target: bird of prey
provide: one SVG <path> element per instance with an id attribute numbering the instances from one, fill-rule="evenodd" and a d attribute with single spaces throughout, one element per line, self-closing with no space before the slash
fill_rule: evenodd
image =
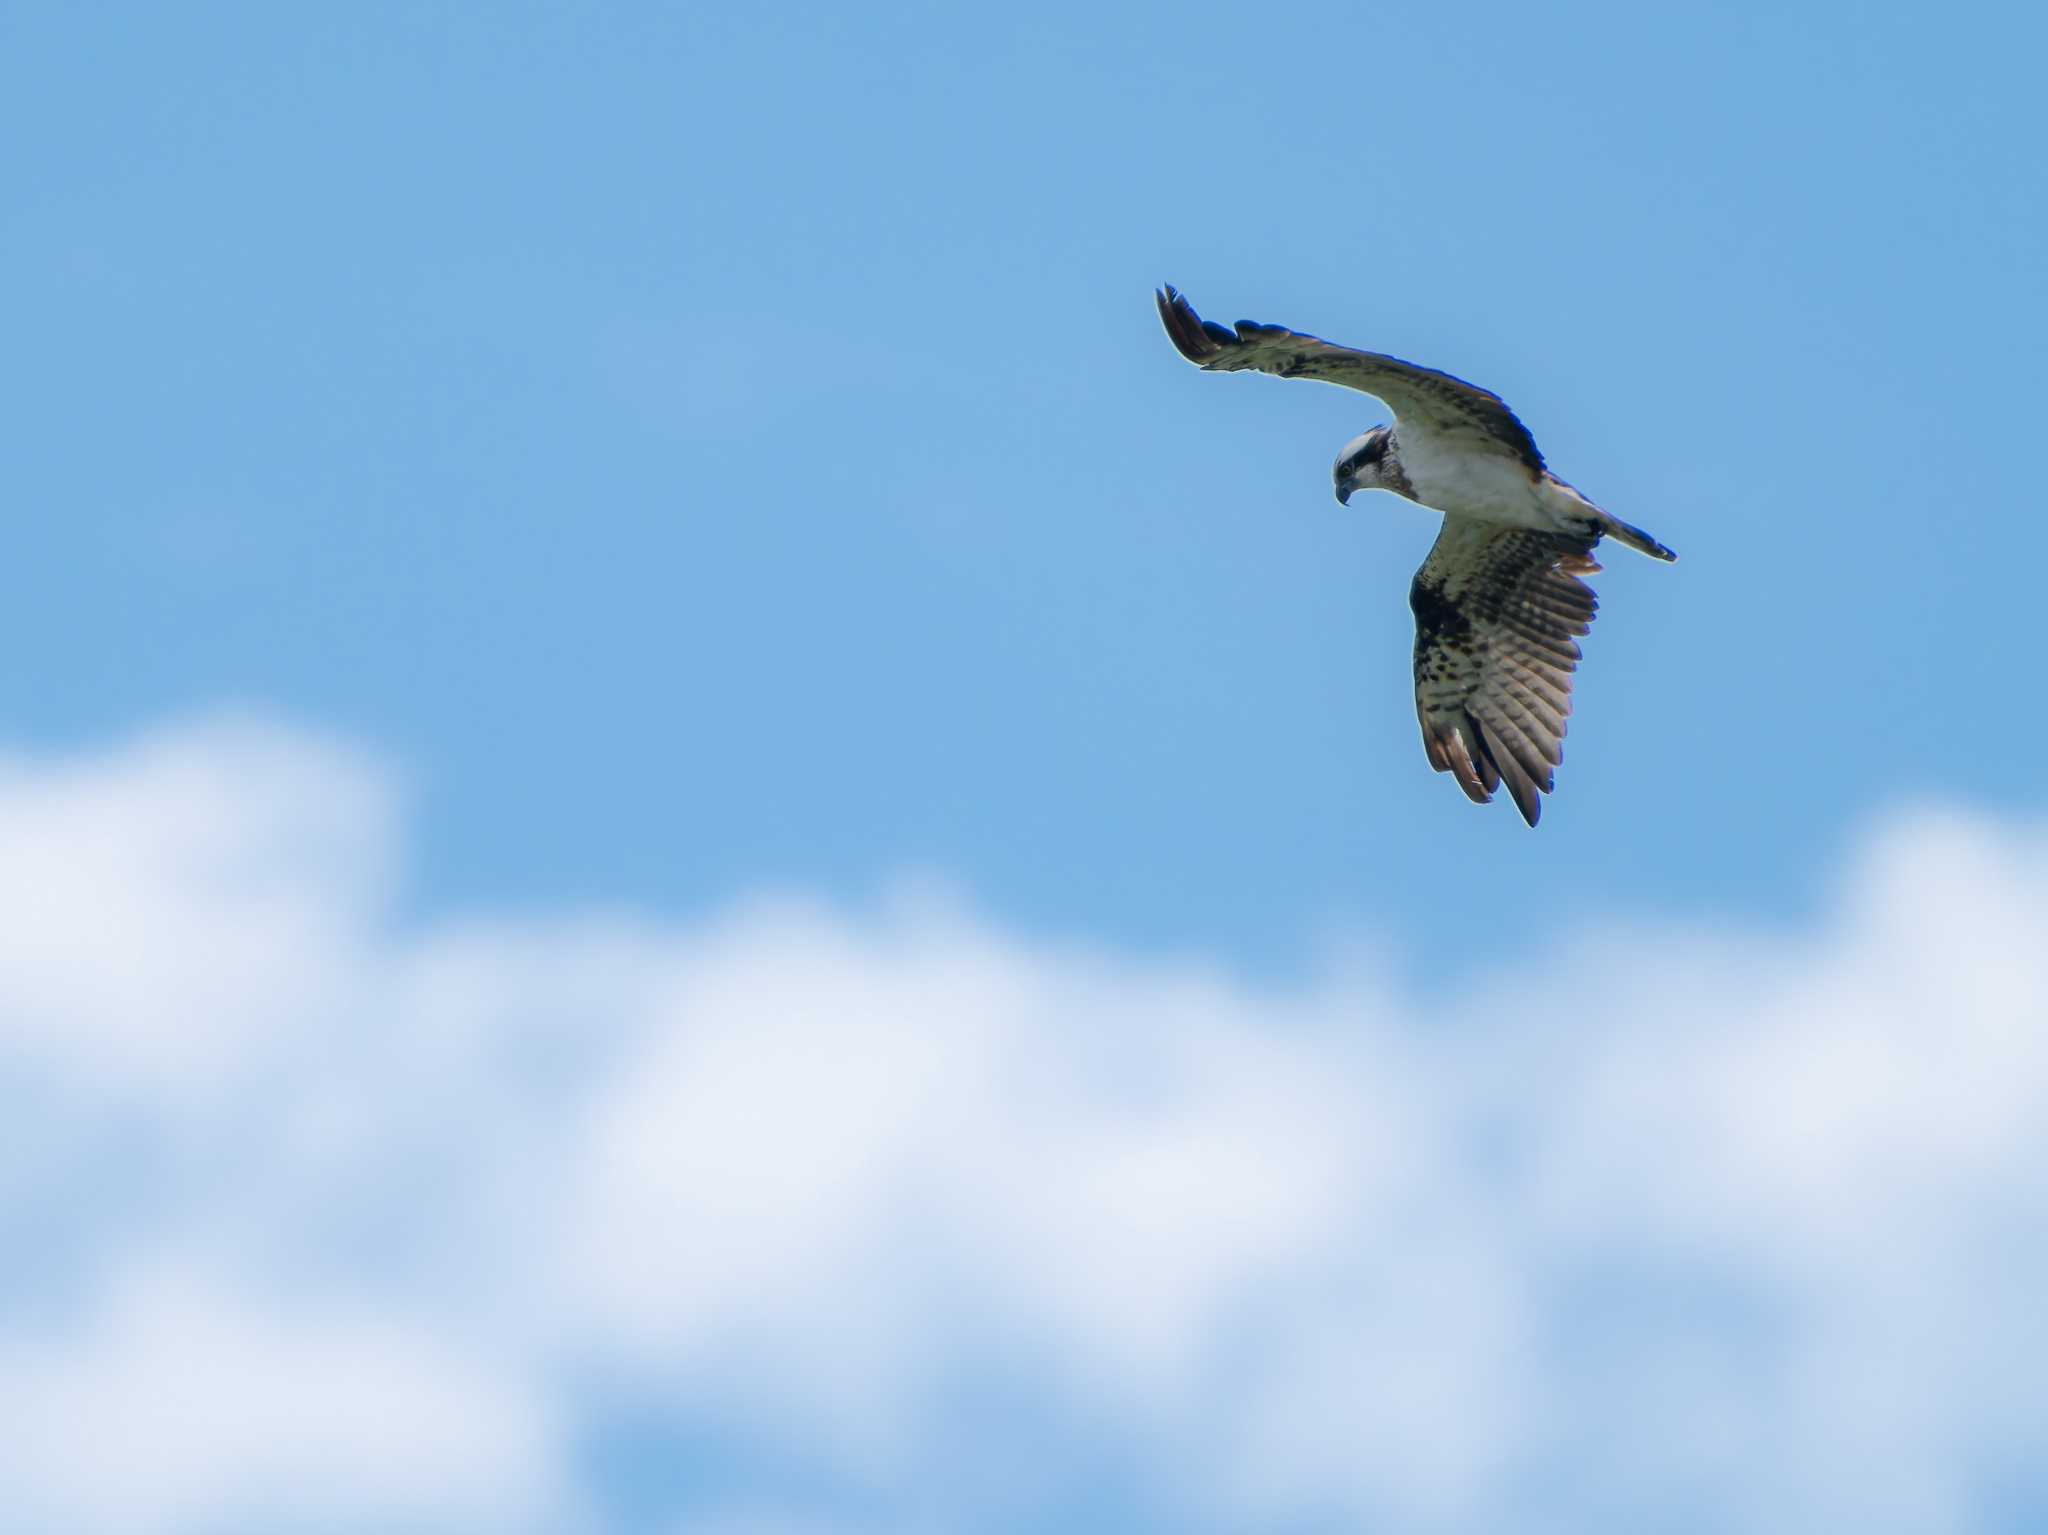
<path id="1" fill-rule="evenodd" d="M 1347 442 L 1333 468 L 1338 502 L 1361 490 L 1383 490 L 1443 514 L 1443 528 L 1409 589 L 1416 625 L 1414 665 L 1417 708 L 1426 755 L 1436 771 L 1449 772 L 1472 801 L 1485 803 L 1503 782 L 1527 825 L 1537 825 L 1541 793 L 1551 793 L 1571 702 L 1572 675 L 1596 610 L 1595 595 L 1580 577 L 1599 570 L 1591 552 L 1604 535 L 1663 561 L 1677 556 L 1649 534 L 1611 515 L 1549 472 L 1532 436 L 1499 397 L 1459 378 L 1382 354 L 1356 350 L 1282 328 L 1243 321 L 1231 330 L 1206 322 L 1170 284 L 1155 295 L 1167 333 L 1184 358 L 1209 371 L 1251 371 L 1330 382 L 1378 397 L 1396 418 Z"/>

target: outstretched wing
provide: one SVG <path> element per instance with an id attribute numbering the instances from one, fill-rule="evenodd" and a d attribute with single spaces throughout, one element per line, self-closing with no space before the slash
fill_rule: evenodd
<path id="1" fill-rule="evenodd" d="M 1234 331 L 1201 319 L 1180 293 L 1170 285 L 1156 294 L 1160 315 L 1170 337 L 1183 357 L 1209 371 L 1254 370 L 1286 378 L 1311 378 L 1359 390 L 1383 400 L 1403 425 L 1465 440 L 1464 445 L 1504 453 L 1536 472 L 1545 464 L 1530 433 L 1497 395 L 1455 377 L 1383 354 L 1354 350 L 1282 328 L 1241 320 Z"/>
<path id="2" fill-rule="evenodd" d="M 1572 675 L 1581 653 L 1574 637 L 1588 633 L 1597 608 L 1594 592 L 1578 577 L 1600 569 L 1591 556 L 1594 540 L 1449 517 L 1414 581 L 1409 595 L 1417 626 L 1414 659 L 1417 707 L 1426 752 L 1434 769 L 1451 772 L 1469 797 L 1481 803 L 1504 781 L 1526 823 L 1533 827 L 1540 816 L 1539 792 L 1551 792 L 1571 703 Z"/>

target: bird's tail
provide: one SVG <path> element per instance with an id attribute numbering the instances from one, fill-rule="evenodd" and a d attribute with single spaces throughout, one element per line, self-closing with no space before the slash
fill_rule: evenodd
<path id="1" fill-rule="evenodd" d="M 1602 510 L 1599 514 L 1599 525 L 1602 533 L 1648 556 L 1665 561 L 1676 561 L 1676 553 L 1644 531 Z"/>

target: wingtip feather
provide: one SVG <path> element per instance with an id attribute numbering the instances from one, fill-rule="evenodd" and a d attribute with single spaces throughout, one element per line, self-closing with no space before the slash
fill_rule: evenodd
<path id="1" fill-rule="evenodd" d="M 1489 777 L 1497 776 L 1499 782 L 1505 785 L 1513 802 L 1527 825 L 1533 828 L 1539 822 L 1541 811 L 1541 796 L 1537 780 L 1517 757 L 1512 741 L 1504 737 L 1501 744 L 1504 749 L 1496 749 L 1493 732 L 1472 716 L 1468 715 L 1474 734 L 1477 751 L 1474 755 L 1487 764 Z"/>
<path id="2" fill-rule="evenodd" d="M 1453 724 L 1434 725 L 1432 732 L 1437 750 L 1430 753 L 1433 764 L 1441 754 L 1443 760 L 1439 770 L 1450 772 L 1462 791 L 1475 803 L 1488 803 L 1499 780 L 1489 761 L 1484 747 L 1475 733 L 1471 744 L 1476 750 L 1468 748 L 1466 731 Z"/>
<path id="3" fill-rule="evenodd" d="M 1495 755 L 1495 759 L 1512 800 L 1527 825 L 1533 829 L 1540 819 L 1542 801 L 1539 787 L 1512 753 Z"/>
<path id="4" fill-rule="evenodd" d="M 1185 359 L 1199 366 L 1204 364 L 1220 352 L 1224 341 L 1235 341 L 1235 337 L 1200 318 L 1180 292 L 1170 283 L 1155 292 L 1159 314 L 1170 340 Z"/>

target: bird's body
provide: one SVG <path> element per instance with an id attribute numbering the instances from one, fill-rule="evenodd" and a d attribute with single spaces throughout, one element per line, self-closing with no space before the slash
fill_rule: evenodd
<path id="1" fill-rule="evenodd" d="M 1388 450 L 1405 489 L 1397 493 L 1430 509 L 1483 521 L 1553 532 L 1574 531 L 1573 524 L 1583 524 L 1584 512 L 1575 495 L 1565 491 L 1544 472 L 1530 472 L 1524 465 L 1503 456 L 1465 452 L 1431 435 L 1395 432 Z"/>
<path id="2" fill-rule="evenodd" d="M 1417 626 L 1415 670 L 1418 715 L 1429 761 L 1482 803 L 1504 782 L 1526 822 L 1537 824 L 1541 793 L 1551 792 L 1571 701 L 1571 677 L 1597 604 L 1580 576 L 1598 570 L 1590 551 L 1606 535 L 1663 561 L 1676 555 L 1645 532 L 1616 518 L 1550 473 L 1530 433 L 1498 397 L 1461 379 L 1381 354 L 1357 351 L 1277 327 L 1241 322 L 1234 332 L 1202 320 L 1170 286 L 1157 295 L 1162 321 L 1180 353 L 1207 371 L 1249 370 L 1336 383 L 1374 395 L 1393 408 L 1396 419 L 1346 443 L 1332 471 L 1340 503 L 1359 490 L 1383 490 L 1444 514 L 1444 528 L 1410 589 Z"/>

